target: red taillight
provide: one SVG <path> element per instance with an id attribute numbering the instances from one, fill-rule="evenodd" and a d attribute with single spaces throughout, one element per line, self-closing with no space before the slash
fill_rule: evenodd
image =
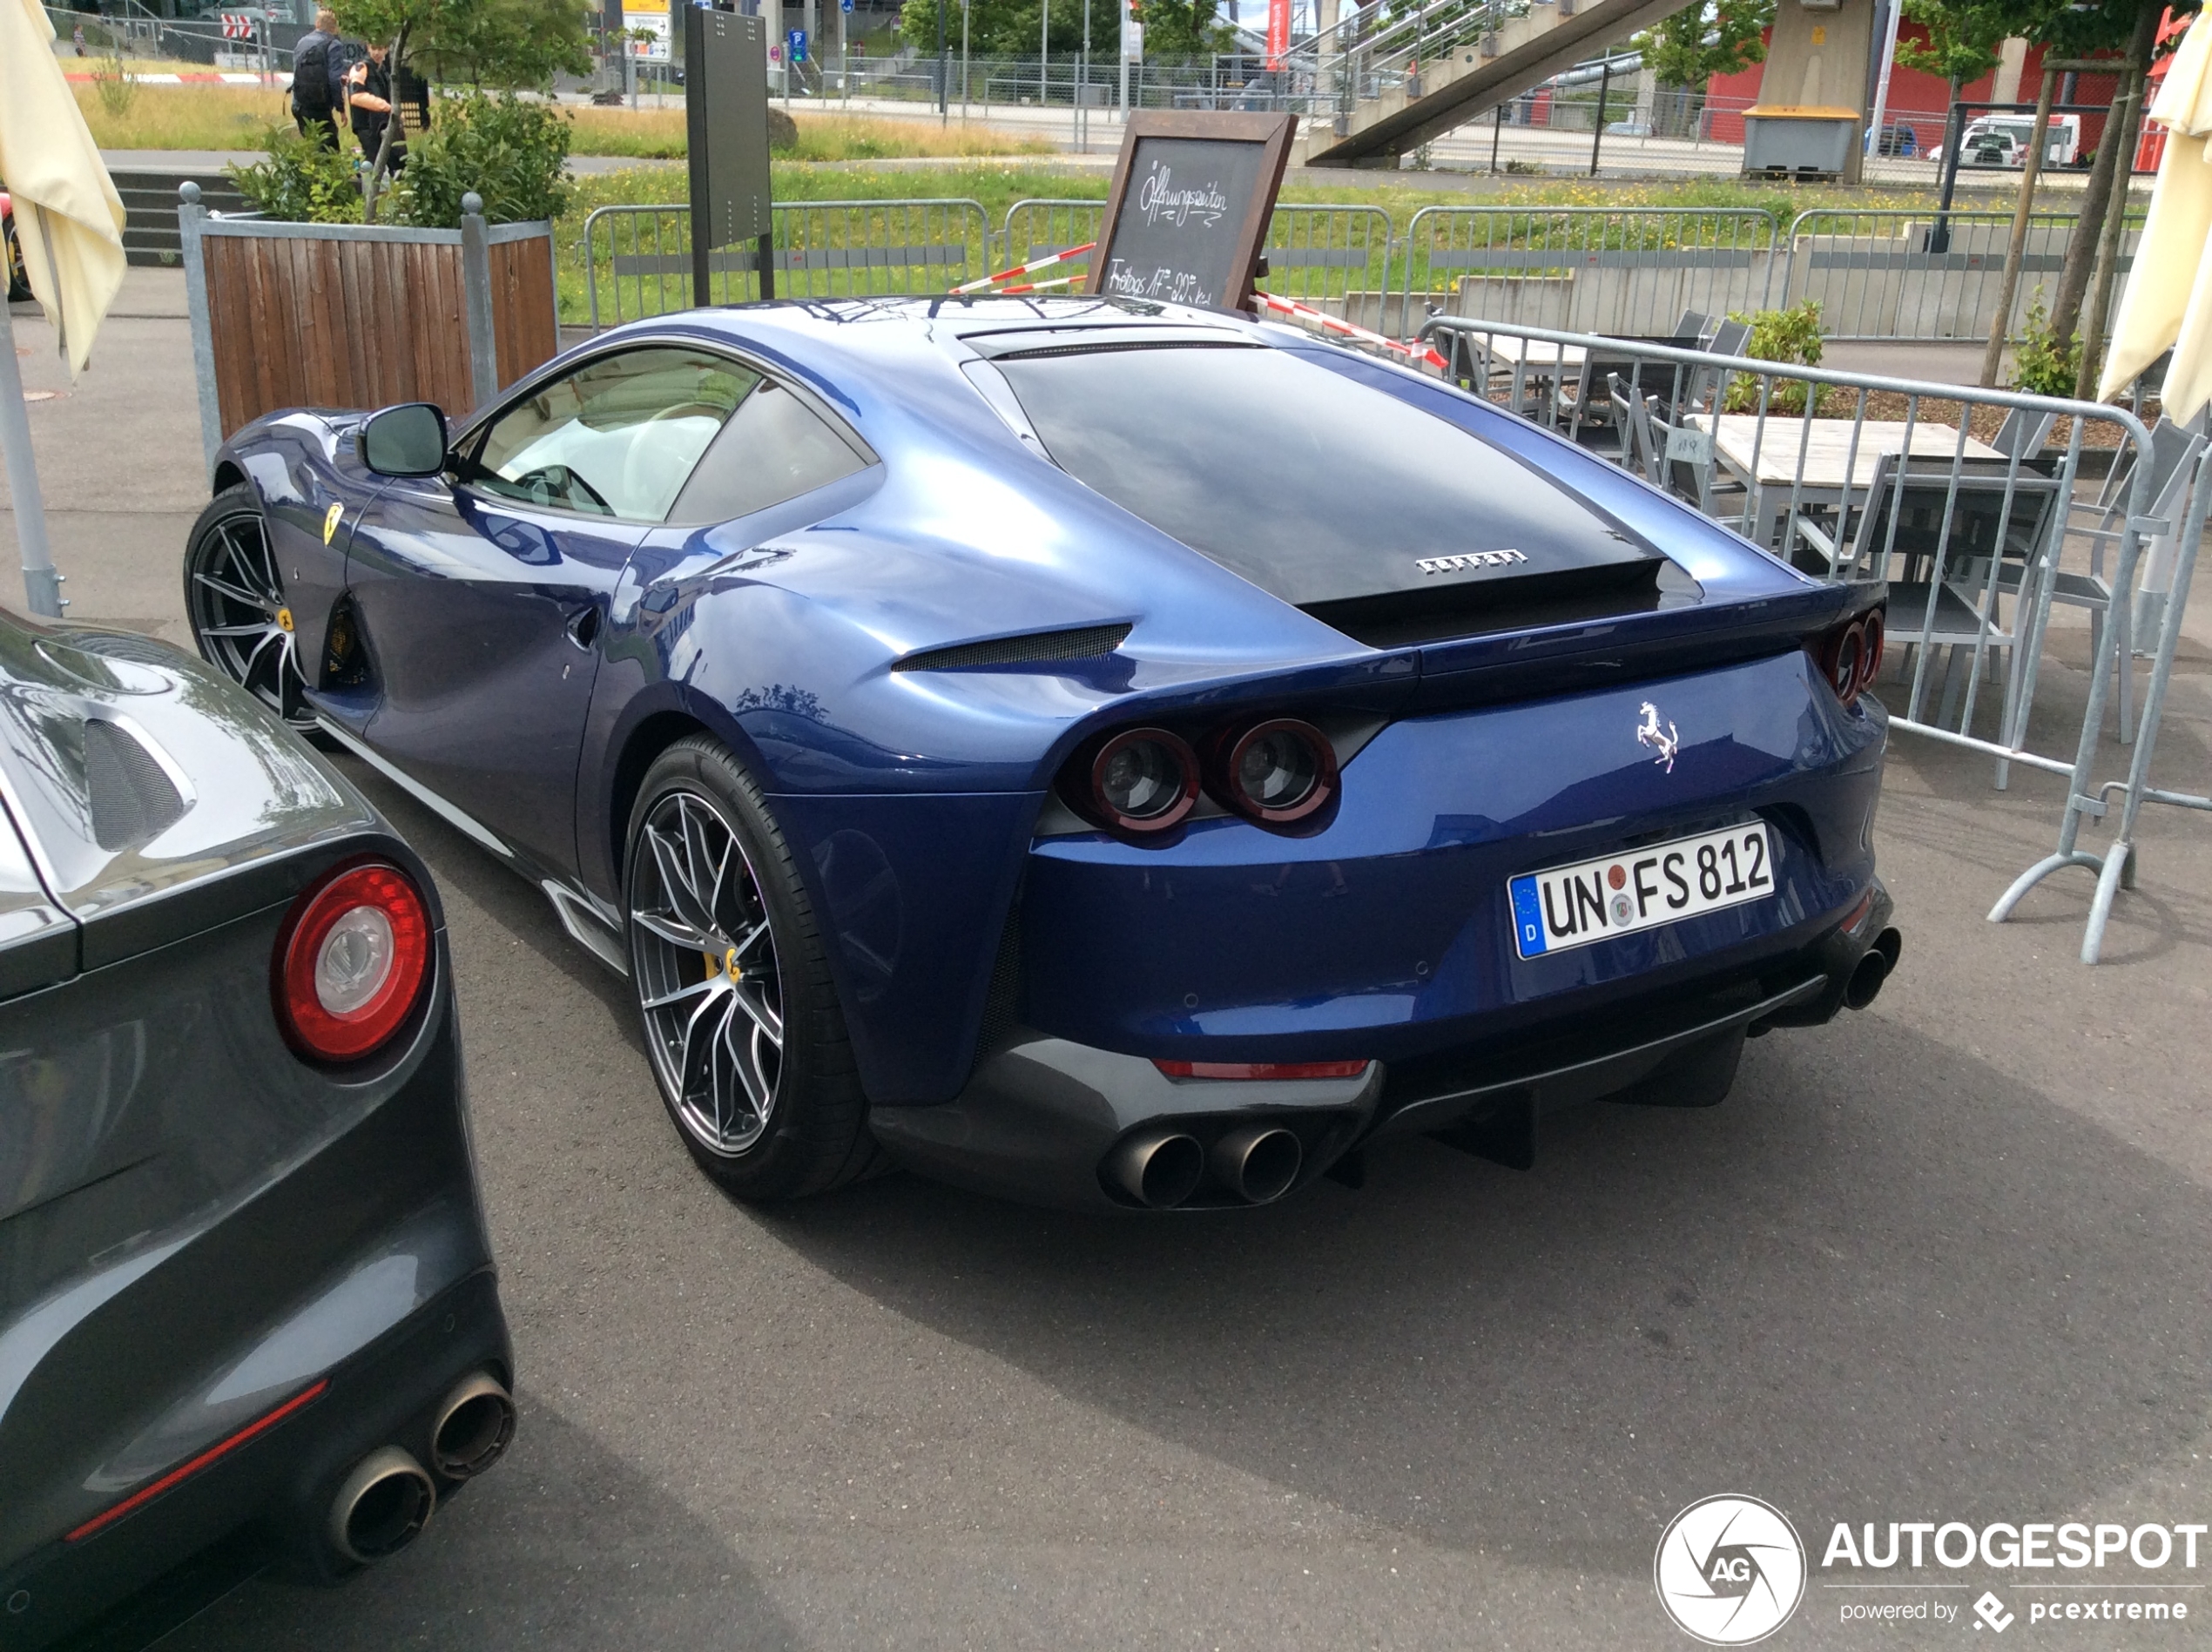
<path id="1" fill-rule="evenodd" d="M 1226 807 L 1264 826 L 1286 826 L 1305 820 L 1324 808 L 1335 796 L 1339 775 L 1333 746 L 1317 727 L 1297 718 L 1272 718 L 1226 732 L 1212 743 L 1213 760 L 1208 778 L 1212 795 Z"/>
<path id="2" fill-rule="evenodd" d="M 1179 1078 L 1242 1080 L 1303 1080 L 1357 1077 L 1365 1072 L 1369 1063 L 1364 1060 L 1302 1062 L 1224 1062 L 1179 1061 L 1154 1058 L 1154 1064 L 1166 1077 Z"/>
<path id="3" fill-rule="evenodd" d="M 1143 726 L 1118 732 L 1101 743 L 1084 762 L 1079 757 L 1076 783 L 1069 788 L 1070 804 L 1096 824 L 1126 836 L 1143 838 L 1163 833 L 1180 824 L 1197 800 L 1200 785 L 1198 761 L 1188 741 L 1167 730 Z"/>
<path id="4" fill-rule="evenodd" d="M 1874 681 L 1881 663 L 1885 629 L 1883 608 L 1878 606 L 1824 633 L 1811 650 L 1824 680 L 1843 705 L 1849 706 Z"/>
<path id="5" fill-rule="evenodd" d="M 353 1062 L 374 1053 L 397 1032 L 416 1006 L 428 975 L 432 938 L 427 905 L 409 878 L 391 865 L 368 864 L 341 869 L 300 897 L 280 934 L 273 961 L 275 1005 L 280 1027 L 292 1048 L 305 1057 L 328 1062 Z"/>

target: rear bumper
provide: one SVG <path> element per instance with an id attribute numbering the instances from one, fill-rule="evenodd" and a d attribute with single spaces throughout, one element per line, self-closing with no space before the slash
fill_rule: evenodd
<path id="1" fill-rule="evenodd" d="M 0 1643 L 17 1652 L 40 1648 L 105 1615 L 193 1556 L 230 1540 L 244 1572 L 266 1559 L 299 1552 L 300 1535 L 320 1525 L 331 1496 L 348 1468 L 378 1446 L 396 1443 L 427 1464 L 433 1419 L 440 1401 L 465 1376 L 485 1366 L 509 1379 L 512 1355 L 492 1272 L 487 1265 L 433 1299 L 379 1339 L 326 1374 L 327 1387 L 282 1420 L 111 1525 L 77 1542 L 56 1541 L 0 1573 Z"/>
<path id="2" fill-rule="evenodd" d="M 1844 1007 L 1852 978 L 1889 926 L 1893 906 L 1877 880 L 1846 908 L 1811 926 L 1789 950 L 1587 998 L 1567 1017 L 1402 1063 L 1372 1062 L 1358 1078 L 1258 1082 L 1168 1079 L 1150 1058 L 1096 1049 L 1021 1028 L 983 1057 L 966 1090 L 948 1104 L 875 1109 L 870 1123 L 883 1147 L 908 1167 L 957 1184 L 1031 1203 L 1103 1210 L 1135 1206 L 1103 1168 L 1122 1144 L 1167 1129 L 1196 1136 L 1204 1146 L 1246 1124 L 1267 1122 L 1292 1130 L 1305 1150 L 1296 1186 L 1313 1181 L 1361 1143 L 1389 1136 L 1447 1129 L 1471 1116 L 1513 1104 L 1529 1114 L 1636 1090 L 1676 1057 L 1711 1043 L 1779 1027 L 1823 1024 Z M 1217 1208 L 1240 1202 L 1218 1187 L 1204 1185 L 1184 1208 Z"/>
<path id="3" fill-rule="evenodd" d="M 439 1403 L 464 1376 L 485 1367 L 511 1385 L 511 1357 L 475 1183 L 448 957 L 440 938 L 435 988 L 412 1041 L 378 1073 L 338 1078 L 284 1055 L 266 1007 L 267 961 L 280 907 L 212 931 L 196 946 L 192 988 L 179 988 L 177 965 L 117 966 L 44 1001 L 41 1025 L 57 1037 L 90 1017 L 167 1015 L 192 1035 L 158 1049 L 121 1116 L 161 1122 L 146 1163 L 165 1183 L 113 1177 L 12 1218 L 11 1231 L 47 1233 L 57 1252 L 109 1187 L 151 1213 L 163 1192 L 212 1190 L 158 1229 L 78 1263 L 0 1330 L 0 1453 L 10 1468 L 0 1498 L 0 1647 L 48 1645 L 214 1545 L 311 1553 L 337 1482 L 369 1450 L 396 1443 L 426 1464 Z"/>
<path id="4" fill-rule="evenodd" d="M 1659 683 L 1398 718 L 1346 763 L 1337 812 L 1306 836 L 1282 836 L 1238 819 L 1204 819 L 1159 847 L 1090 833 L 1039 839 L 1028 854 L 1017 914 L 1021 1022 L 1085 1045 L 1168 1059 L 1274 1061 L 1379 1060 L 1397 1068 L 1541 1030 L 1598 1007 L 1768 965 L 1804 949 L 1868 887 L 1887 720 L 1870 700 L 1846 711 L 1797 651 Z M 1516 876 L 1652 846 L 1758 819 L 1772 842 L 1774 891 L 1768 897 L 1529 958 L 1517 956 L 1509 885 Z M 1656 756 L 1637 733 L 1647 718 L 1679 732 L 1679 749 Z"/>

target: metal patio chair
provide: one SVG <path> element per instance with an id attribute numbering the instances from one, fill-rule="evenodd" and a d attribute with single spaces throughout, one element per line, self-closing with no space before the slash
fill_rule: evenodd
<path id="1" fill-rule="evenodd" d="M 1883 581 L 1889 584 L 1890 639 L 1916 656 L 1923 649 L 1946 648 L 1939 725 L 1970 723 L 1986 657 L 1998 650 L 2006 655 L 2000 728 L 2013 729 L 2020 684 L 2033 679 L 2026 665 L 2043 639 L 2032 607 L 2016 601 L 2008 627 L 2003 599 L 2037 577 L 2054 553 L 2061 505 L 2058 479 L 2004 461 L 1916 459 L 1908 464 L 1886 453 L 1879 457 L 1864 502 L 1852 506 L 1849 521 L 1831 524 L 1802 515 L 1791 523 L 1791 545 L 1811 550 L 1831 581 Z M 1908 665 L 1917 682 L 1907 715 L 1919 719 L 1918 672 Z M 1970 669 L 1961 683 L 1962 650 Z"/>

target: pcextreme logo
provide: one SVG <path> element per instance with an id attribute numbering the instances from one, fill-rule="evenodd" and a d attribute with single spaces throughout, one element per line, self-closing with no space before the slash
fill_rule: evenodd
<path id="1" fill-rule="evenodd" d="M 1702 1500 L 1677 1513 L 1661 1536 L 1654 1561 L 1654 1584 L 1663 1610 L 1682 1630 L 1708 1645 L 1730 1647 L 1752 1644 L 1774 1634 L 1790 1619 L 1804 1596 L 1807 1571 L 1804 1549 L 1791 1523 L 1778 1510 L 1756 1498 L 1727 1494 Z"/>

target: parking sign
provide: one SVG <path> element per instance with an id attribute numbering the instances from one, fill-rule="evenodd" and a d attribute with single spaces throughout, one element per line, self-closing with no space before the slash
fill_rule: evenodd
<path id="1" fill-rule="evenodd" d="M 807 50 L 807 36 L 804 29 L 792 29 L 787 35 L 789 59 L 793 64 L 806 62 Z"/>

